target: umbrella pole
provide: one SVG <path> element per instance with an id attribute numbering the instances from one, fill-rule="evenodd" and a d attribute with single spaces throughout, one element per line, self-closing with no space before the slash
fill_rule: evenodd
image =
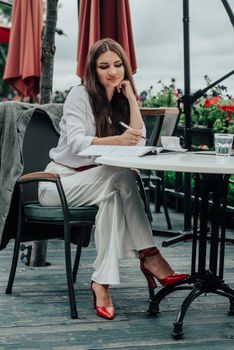
<path id="1" fill-rule="evenodd" d="M 191 114 L 190 91 L 190 51 L 189 28 L 189 0 L 183 0 L 183 21 L 184 43 L 184 87 L 185 95 L 184 102 L 185 124 L 184 136 L 185 140 L 185 148 L 191 151 Z M 191 233 L 191 174 L 187 173 L 184 176 L 184 194 L 185 192 L 184 201 L 184 231 Z"/>
<path id="2" fill-rule="evenodd" d="M 180 103 L 183 103 L 185 118 L 185 126 L 184 130 L 185 148 L 191 151 L 191 107 L 194 102 L 199 98 L 204 95 L 206 91 L 216 85 L 223 80 L 227 78 L 234 73 L 234 71 L 232 71 L 226 75 L 210 85 L 206 88 L 202 90 L 199 90 L 191 96 L 190 93 L 190 52 L 189 29 L 189 0 L 183 0 L 183 30 L 184 34 L 183 38 L 184 50 L 184 90 L 185 94 L 177 101 L 178 107 L 181 113 Z M 163 241 L 162 244 L 165 247 L 192 238 L 193 234 L 192 235 L 191 212 L 191 174 L 185 172 L 184 177 L 184 230 L 176 236 L 166 241 Z M 231 8 L 227 0 L 221 0 L 229 16 L 231 22 L 234 27 L 234 16 Z"/>
<path id="3" fill-rule="evenodd" d="M 184 62 L 184 91 L 183 102 L 185 118 L 184 138 L 185 142 L 185 148 L 191 151 L 191 106 L 190 83 L 190 52 L 189 29 L 189 0 L 183 0 L 183 30 Z M 185 173 L 184 176 L 184 227 L 183 231 L 176 236 L 166 241 L 162 241 L 162 246 L 166 247 L 179 242 L 187 240 L 192 238 L 191 217 L 191 173 Z"/>

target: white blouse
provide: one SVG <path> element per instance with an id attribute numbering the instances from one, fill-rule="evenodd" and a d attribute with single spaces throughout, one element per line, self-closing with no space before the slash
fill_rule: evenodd
<path id="1" fill-rule="evenodd" d="M 91 145 L 92 141 L 95 136 L 96 132 L 95 120 L 89 100 L 88 93 L 83 85 L 77 85 L 72 88 L 68 95 L 64 104 L 63 115 L 60 122 L 60 138 L 57 147 L 51 149 L 49 155 L 52 160 L 66 166 L 75 168 L 86 165 L 94 164 L 93 159 L 79 156 L 78 153 Z M 144 124 L 143 123 L 142 133 L 145 137 L 146 133 Z M 142 138 L 138 145 L 144 145 L 145 140 Z"/>

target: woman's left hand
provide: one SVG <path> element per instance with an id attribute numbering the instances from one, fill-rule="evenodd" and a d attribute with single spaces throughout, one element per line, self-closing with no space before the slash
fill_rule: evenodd
<path id="1" fill-rule="evenodd" d="M 117 86 L 117 90 L 120 94 L 121 91 L 128 100 L 134 98 L 135 98 L 135 96 L 133 90 L 129 81 L 128 80 L 124 80 Z"/>

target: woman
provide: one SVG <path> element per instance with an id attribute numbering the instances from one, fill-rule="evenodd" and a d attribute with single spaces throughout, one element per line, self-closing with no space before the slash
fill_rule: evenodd
<path id="1" fill-rule="evenodd" d="M 136 92 L 132 77 L 131 70 L 126 55 L 120 45 L 111 39 L 103 39 L 95 43 L 92 47 L 87 58 L 86 71 L 83 85 L 73 87 L 68 96 L 64 105 L 64 114 L 60 122 L 61 132 L 57 147 L 50 151 L 51 163 L 47 166 L 46 171 L 60 173 L 61 179 L 69 206 L 98 205 L 99 209 L 96 217 L 95 234 L 95 242 L 97 250 L 97 257 L 94 264 L 95 271 L 92 276 L 91 288 L 93 293 L 94 305 L 97 315 L 109 319 L 113 319 L 115 310 L 110 297 L 109 285 L 119 284 L 119 259 L 139 255 L 140 261 L 140 267 L 146 278 L 150 287 L 156 288 L 155 277 L 164 285 L 173 284 L 186 278 L 189 275 L 175 273 L 156 247 L 149 222 L 144 210 L 135 180 L 130 170 L 106 166 L 97 166 L 91 159 L 79 157 L 79 152 L 91 145 L 126 145 L 131 146 L 144 144 L 145 129 L 139 109 L 136 97 Z M 60 206 L 60 201 L 54 184 L 41 182 L 39 190 L 39 199 L 41 204 L 45 206 Z M 129 129 L 124 128 L 120 123 L 121 121 L 129 125 Z"/>

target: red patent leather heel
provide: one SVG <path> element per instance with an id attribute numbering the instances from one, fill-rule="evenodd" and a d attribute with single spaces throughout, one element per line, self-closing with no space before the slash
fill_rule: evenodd
<path id="1" fill-rule="evenodd" d="M 114 318 L 115 310 L 114 306 L 105 307 L 103 306 L 97 306 L 96 303 L 96 295 L 92 287 L 93 283 L 93 281 L 91 281 L 91 289 L 93 296 L 93 301 L 94 309 L 96 310 L 96 314 L 101 317 L 110 320 Z"/>
<path id="2" fill-rule="evenodd" d="M 139 251 L 140 267 L 141 270 L 145 276 L 147 280 L 149 288 L 153 289 L 157 287 L 157 285 L 154 278 L 155 278 L 159 281 L 161 285 L 166 286 L 175 284 L 191 276 L 189 274 L 174 272 L 170 275 L 162 279 L 160 279 L 147 269 L 146 269 L 144 265 L 145 257 L 148 257 L 159 254 L 160 252 L 158 248 L 154 247 L 155 248 L 150 248 L 143 250 Z"/>

